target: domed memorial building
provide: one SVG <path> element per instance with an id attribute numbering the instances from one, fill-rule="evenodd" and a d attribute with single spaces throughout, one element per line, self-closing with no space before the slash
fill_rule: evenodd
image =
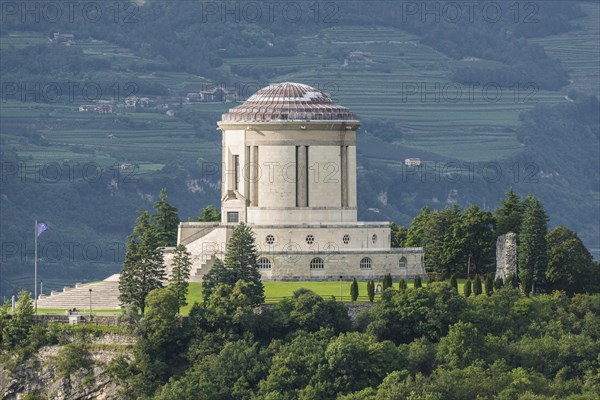
<path id="1" fill-rule="evenodd" d="M 178 244 L 184 244 L 192 255 L 193 266 L 191 280 L 199 281 L 210 270 L 216 258 L 223 258 L 227 242 L 237 223 L 244 222 L 252 228 L 259 251 L 259 266 L 263 280 L 321 280 L 345 278 L 379 278 L 388 273 L 395 277 L 411 277 L 425 274 L 422 248 L 391 248 L 390 222 L 357 222 L 356 132 L 361 124 L 350 110 L 333 102 L 328 94 L 306 85 L 295 83 L 279 83 L 260 89 L 244 103 L 229 110 L 218 123 L 222 136 L 222 191 L 221 203 L 222 219 L 220 223 L 182 222 L 179 227 Z M 171 249 L 167 249 L 166 258 L 168 265 Z"/>

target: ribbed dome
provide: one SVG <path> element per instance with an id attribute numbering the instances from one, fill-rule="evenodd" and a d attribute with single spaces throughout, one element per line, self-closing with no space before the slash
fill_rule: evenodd
<path id="1" fill-rule="evenodd" d="M 355 115 L 346 108 L 336 104 L 332 101 L 329 95 L 308 85 L 286 82 L 268 86 L 258 91 L 242 104 L 229 110 L 229 112 L 222 115 L 222 122 L 258 122 L 281 121 L 317 121 L 321 120 L 334 121 L 341 121 L 356 120 Z"/>

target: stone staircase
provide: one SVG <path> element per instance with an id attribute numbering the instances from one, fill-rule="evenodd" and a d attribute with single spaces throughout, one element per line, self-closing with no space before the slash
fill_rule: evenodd
<path id="1" fill-rule="evenodd" d="M 193 268 L 190 275 L 190 282 L 201 282 L 204 275 L 213 267 L 217 257 L 215 255 L 211 255 L 207 257 L 203 257 L 203 261 L 200 267 Z"/>
<path id="2" fill-rule="evenodd" d="M 119 293 L 119 274 L 115 274 L 100 282 L 84 284 L 76 284 L 75 287 L 64 287 L 62 292 L 52 291 L 50 295 L 40 295 L 37 304 L 38 308 L 47 309 L 69 309 L 76 308 L 79 310 L 89 310 L 90 304 L 90 289 L 92 289 L 91 297 L 92 299 L 92 310 L 111 310 L 120 309 L 120 303 L 118 299 Z"/>

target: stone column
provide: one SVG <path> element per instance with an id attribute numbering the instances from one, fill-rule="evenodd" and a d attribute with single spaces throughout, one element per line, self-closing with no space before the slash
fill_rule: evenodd
<path id="1" fill-rule="evenodd" d="M 250 190 L 249 198 L 251 203 L 251 206 L 256 207 L 258 206 L 258 186 L 260 175 L 260 168 L 258 162 L 258 146 L 250 146 L 249 157 L 248 177 Z"/>
<path id="2" fill-rule="evenodd" d="M 297 146 L 296 149 L 297 153 L 296 154 L 296 207 L 308 207 L 308 194 L 307 159 L 308 154 L 307 146 Z"/>
<path id="3" fill-rule="evenodd" d="M 495 277 L 505 280 L 508 276 L 517 274 L 517 234 L 511 232 L 498 237 L 496 247 L 496 273 Z"/>
<path id="4" fill-rule="evenodd" d="M 348 207 L 348 146 L 341 146 L 341 157 L 340 155 L 341 165 L 340 167 L 341 171 L 341 207 Z"/>

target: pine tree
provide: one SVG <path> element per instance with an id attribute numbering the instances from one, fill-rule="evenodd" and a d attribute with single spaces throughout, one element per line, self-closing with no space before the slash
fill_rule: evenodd
<path id="1" fill-rule="evenodd" d="M 187 305 L 186 298 L 189 284 L 188 282 L 190 275 L 192 264 L 190 258 L 190 254 L 184 245 L 182 243 L 176 247 L 172 263 L 171 274 L 169 278 L 169 289 L 177 296 L 179 311 L 183 306 Z"/>
<path id="2" fill-rule="evenodd" d="M 367 283 L 367 290 L 369 301 L 372 302 L 374 301 L 375 293 L 375 285 L 373 280 L 372 280 Z"/>
<path id="3" fill-rule="evenodd" d="M 122 272 L 119 281 L 119 289 L 120 293 L 119 298 L 122 304 L 132 305 L 138 309 L 144 314 L 146 296 L 154 289 L 163 287 L 163 282 L 166 277 L 163 262 L 163 255 L 162 250 L 158 247 L 159 239 L 155 226 L 151 223 L 152 217 L 147 211 L 143 211 L 137 219 L 138 225 L 134 228 L 134 232 L 128 239 L 128 243 Z"/>
<path id="4" fill-rule="evenodd" d="M 356 302 L 359 295 L 359 289 L 358 284 L 356 278 L 353 278 L 353 279 L 350 290 L 352 302 Z"/>
<path id="5" fill-rule="evenodd" d="M 505 194 L 504 198 L 501 202 L 499 207 L 495 210 L 496 226 L 496 235 L 499 236 L 511 232 L 519 234 L 523 218 L 523 205 L 518 194 L 515 194 L 511 186 Z"/>
<path id="6" fill-rule="evenodd" d="M 399 283 L 399 289 L 402 290 L 406 290 L 408 287 L 408 285 L 405 279 L 401 279 Z"/>
<path id="7" fill-rule="evenodd" d="M 227 269 L 223 263 L 223 261 L 217 258 L 214 263 L 212 267 L 204 276 L 202 282 L 202 289 L 203 299 L 209 299 L 214 291 L 218 284 L 224 284 L 230 287 L 234 287 L 235 283 L 232 272 L 228 269 Z"/>
<path id="8" fill-rule="evenodd" d="M 547 255 L 547 243 L 546 239 L 548 218 L 541 202 L 531 195 L 528 196 L 524 203 L 524 212 L 523 221 L 518 238 L 518 274 L 522 285 L 523 291 L 527 294 L 531 292 L 535 293 L 537 287 L 542 287 L 545 283 L 548 256 Z"/>
<path id="9" fill-rule="evenodd" d="M 472 290 L 472 283 L 470 279 L 469 277 L 465 283 L 464 288 L 463 287 L 465 297 L 470 297 Z"/>
<path id="10" fill-rule="evenodd" d="M 385 275 L 382 284 L 382 288 L 384 291 L 388 288 L 390 288 L 393 286 L 393 282 L 392 277 L 390 273 L 389 273 Z"/>
<path id="11" fill-rule="evenodd" d="M 157 233 L 158 246 L 175 246 L 177 241 L 177 234 L 178 226 L 180 221 L 177 212 L 178 210 L 167 202 L 167 193 L 164 187 L 160 192 L 159 200 L 153 205 L 156 213 L 153 217 L 154 222 Z"/>
<path id="12" fill-rule="evenodd" d="M 413 287 L 416 288 L 421 288 L 422 286 L 422 281 L 420 276 L 418 275 L 416 275 L 413 282 Z"/>
<path id="13" fill-rule="evenodd" d="M 463 267 L 470 262 L 471 267 L 471 271 L 478 273 L 484 270 L 486 266 L 492 264 L 494 260 L 495 238 L 493 230 L 494 222 L 494 217 L 490 212 L 482 210 L 477 205 L 471 205 L 458 218 L 452 228 L 452 233 L 446 242 L 448 263 L 454 263 L 457 267 Z"/>
<path id="14" fill-rule="evenodd" d="M 486 295 L 491 296 L 491 295 L 493 292 L 493 281 L 491 273 L 487 275 L 485 279 L 484 286 Z"/>
<path id="15" fill-rule="evenodd" d="M 221 214 L 219 210 L 213 206 L 212 205 L 208 205 L 202 209 L 201 214 L 198 218 L 197 216 L 197 221 L 202 222 L 216 222 L 221 221 Z"/>
<path id="16" fill-rule="evenodd" d="M 390 226 L 391 230 L 391 248 L 397 248 L 404 247 L 407 240 L 408 230 L 406 227 L 396 224 L 392 222 Z"/>
<path id="17" fill-rule="evenodd" d="M 32 331 L 34 323 L 34 314 L 35 312 L 33 302 L 30 293 L 26 291 L 21 291 L 18 295 L 18 299 L 13 317 L 8 322 L 2 335 L 4 341 L 4 345 L 10 349 L 28 340 L 30 332 Z"/>
<path id="18" fill-rule="evenodd" d="M 476 274 L 474 280 L 474 284 L 473 291 L 475 296 L 482 294 L 482 285 L 481 278 L 479 274 Z"/>
<path id="19" fill-rule="evenodd" d="M 450 279 L 450 284 L 454 289 L 454 290 L 458 292 L 458 284 L 455 273 L 454 275 L 453 273 Z"/>
<path id="20" fill-rule="evenodd" d="M 254 304 L 261 304 L 264 300 L 264 289 L 260 273 L 258 268 L 257 255 L 257 251 L 253 233 L 250 227 L 241 222 L 236 228 L 228 243 L 224 263 L 225 267 L 231 272 L 232 278 L 236 283 L 239 279 L 249 284 L 248 293 Z"/>

